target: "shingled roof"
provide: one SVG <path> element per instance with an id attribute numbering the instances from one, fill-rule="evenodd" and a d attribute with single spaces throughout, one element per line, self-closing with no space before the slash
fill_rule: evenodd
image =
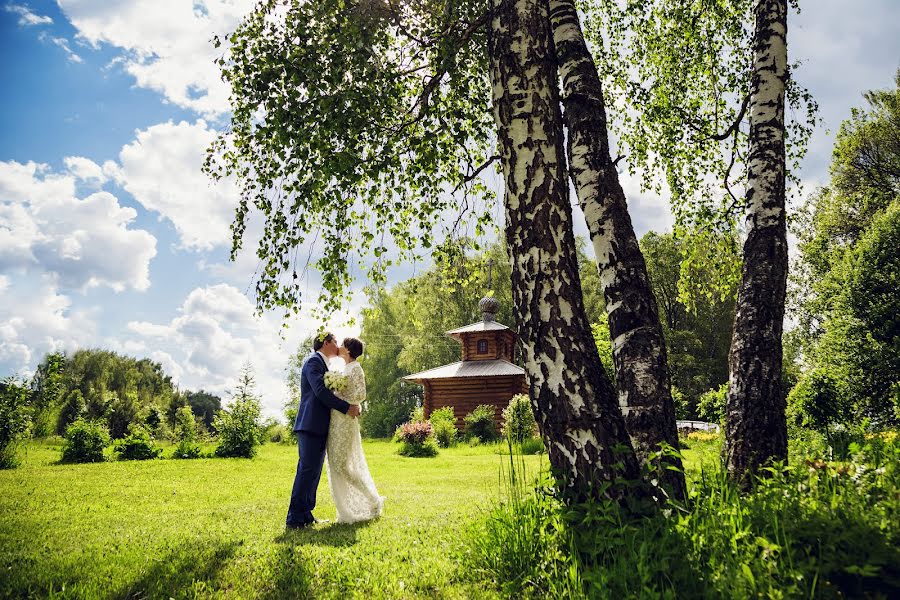
<path id="1" fill-rule="evenodd" d="M 525 370 L 505 360 L 496 359 L 493 360 L 461 361 L 406 376 L 402 379 L 413 381 L 450 378 L 496 376 L 508 376 L 525 375 Z"/>
<path id="2" fill-rule="evenodd" d="M 506 330 L 510 328 L 495 321 L 491 320 L 492 321 L 479 321 L 466 326 L 445 332 L 448 335 L 452 335 L 471 332 L 489 331 Z"/>

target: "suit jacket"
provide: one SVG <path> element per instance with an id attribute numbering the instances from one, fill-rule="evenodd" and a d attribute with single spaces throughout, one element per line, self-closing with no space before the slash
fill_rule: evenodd
<path id="1" fill-rule="evenodd" d="M 301 395 L 300 404 L 293 428 L 295 432 L 305 432 L 327 437 L 329 428 L 332 409 L 338 410 L 346 414 L 350 406 L 347 402 L 339 398 L 325 385 L 324 376 L 328 369 L 324 359 L 317 353 L 313 353 L 304 363 L 301 370 Z"/>

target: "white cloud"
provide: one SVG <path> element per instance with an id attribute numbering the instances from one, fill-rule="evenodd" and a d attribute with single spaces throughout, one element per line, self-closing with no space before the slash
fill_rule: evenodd
<path id="1" fill-rule="evenodd" d="M 87 158 L 74 156 L 64 158 L 64 164 L 67 170 L 78 180 L 99 186 L 106 182 L 107 176 L 104 172 L 102 167 L 93 161 Z"/>
<path id="2" fill-rule="evenodd" d="M 69 298 L 58 293 L 54 282 L 45 277 L 18 276 L 12 279 L 5 277 L 11 285 L 0 286 L 0 368 L 2 373 L 17 373 L 29 376 L 39 360 L 47 353 L 57 351 L 71 351 L 96 338 L 96 325 L 89 311 L 73 309 Z"/>
<path id="3" fill-rule="evenodd" d="M 41 41 L 54 44 L 63 50 L 66 54 L 68 61 L 75 63 L 83 63 L 83 59 L 71 49 L 69 41 L 65 38 L 50 35 L 43 31 L 38 37 Z"/>
<path id="4" fill-rule="evenodd" d="M 299 342 L 317 330 L 319 324 L 307 316 L 291 322 L 289 330 L 283 331 L 279 318 L 271 315 L 254 317 L 252 302 L 235 287 L 225 284 L 195 288 L 185 298 L 176 317 L 166 324 L 131 322 L 127 328 L 153 349 L 152 357 L 162 363 L 181 387 L 192 389 L 204 389 L 221 395 L 227 401 L 229 392 L 234 390 L 241 367 L 249 361 L 254 368 L 258 388 L 266 415 L 280 416 L 287 394 L 285 382 L 287 361 L 296 350 Z M 339 327 L 350 315 L 358 312 L 359 305 L 348 308 L 348 312 L 336 316 L 333 322 L 336 336 L 358 335 L 358 327 Z"/>
<path id="5" fill-rule="evenodd" d="M 197 0 L 193 2 L 182 0 L 59 0 L 60 7 L 84 39 L 95 46 L 104 43 L 119 47 L 125 51 L 124 69 L 135 78 L 138 86 L 152 89 L 162 94 L 169 102 L 211 116 L 227 111 L 228 86 L 219 78 L 219 72 L 213 61 L 219 53 L 211 44 L 212 35 L 230 33 L 253 5 L 252 0 Z"/>
<path id="6" fill-rule="evenodd" d="M 213 183 L 201 170 L 207 147 L 216 136 L 216 131 L 208 127 L 205 121 L 199 120 L 194 124 L 165 122 L 137 132 L 135 141 L 123 147 L 120 153 L 120 165 L 114 177 L 147 209 L 158 213 L 174 225 L 185 248 L 210 249 L 218 245 L 231 243 L 229 228 L 238 196 L 236 186 L 230 182 Z M 112 171 L 105 166 L 103 171 Z"/>
<path id="7" fill-rule="evenodd" d="M 156 255 L 156 239 L 149 232 L 129 228 L 137 213 L 133 208 L 121 206 L 115 196 L 105 191 L 96 192 L 79 199 L 75 191 L 76 176 L 52 173 L 47 165 L 0 161 L 0 272 L 9 271 L 20 273 L 49 273 L 60 286 L 83 289 L 104 285 L 120 291 L 128 287 L 142 291 L 149 287 L 149 261 Z"/>
<path id="8" fill-rule="evenodd" d="M 22 5 L 8 4 L 3 8 L 8 12 L 19 15 L 18 25 L 24 27 L 40 25 L 48 25 L 53 23 L 53 19 L 47 16 L 38 15 L 32 12 L 29 7 Z"/>

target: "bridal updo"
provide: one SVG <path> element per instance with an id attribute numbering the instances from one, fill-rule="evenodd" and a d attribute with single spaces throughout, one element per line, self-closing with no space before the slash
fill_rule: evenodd
<path id="1" fill-rule="evenodd" d="M 362 341 L 353 337 L 347 337 L 342 341 L 342 346 L 346 348 L 349 354 L 354 360 L 363 354 L 364 346 Z"/>

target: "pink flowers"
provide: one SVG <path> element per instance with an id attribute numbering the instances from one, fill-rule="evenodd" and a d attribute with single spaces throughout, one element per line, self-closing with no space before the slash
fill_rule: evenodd
<path id="1" fill-rule="evenodd" d="M 432 434 L 433 430 L 430 422 L 425 421 L 423 422 L 409 422 L 405 423 L 400 427 L 399 436 L 400 440 L 404 443 L 422 445 Z"/>

